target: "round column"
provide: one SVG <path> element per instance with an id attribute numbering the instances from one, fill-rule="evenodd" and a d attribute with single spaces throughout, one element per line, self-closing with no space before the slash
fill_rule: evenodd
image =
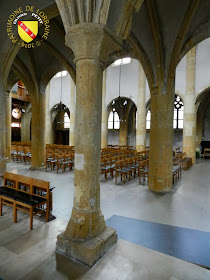
<path id="1" fill-rule="evenodd" d="M 195 161 L 196 147 L 196 127 L 197 115 L 195 101 L 195 78 L 196 56 L 196 48 L 191 49 L 186 56 L 186 90 L 184 108 L 184 117 L 183 138 L 183 152 L 185 152 L 187 156 L 192 158 L 192 162 L 194 165 Z"/>
<path id="2" fill-rule="evenodd" d="M 46 133 L 45 135 L 46 129 L 46 102 L 45 104 L 46 99 L 46 95 L 41 93 L 37 96 L 31 96 L 32 112 L 32 154 L 31 169 L 37 169 L 44 168 L 45 164 L 46 156 Z"/>
<path id="3" fill-rule="evenodd" d="M 1 177 L 4 173 L 6 169 L 6 123 L 5 102 L 5 92 L 3 87 L 1 83 L 0 84 L 0 122 L 0 175 Z"/>
<path id="4" fill-rule="evenodd" d="M 11 161 L 11 97 L 10 92 L 9 92 L 5 94 L 6 113 L 6 157 L 7 161 Z"/>
<path id="5" fill-rule="evenodd" d="M 174 96 L 167 94 L 156 94 L 156 89 L 155 87 L 151 97 L 151 118 L 150 141 L 149 166 L 149 189 L 155 192 L 166 192 L 171 190 L 172 184 L 172 178 L 173 156 L 173 108 Z"/>
<path id="6" fill-rule="evenodd" d="M 101 148 L 107 148 L 108 144 L 108 114 L 106 106 L 106 76 L 107 72 L 108 71 L 104 70 L 103 75 L 103 79 L 102 96 L 102 121 L 101 138 Z"/>
<path id="7" fill-rule="evenodd" d="M 76 114 L 75 125 L 77 129 L 75 132 L 75 186 L 74 207 L 72 211 L 72 216 L 66 230 L 67 235 L 77 239 L 92 238 L 105 229 L 105 222 L 100 209 L 100 159 L 101 137 L 101 121 L 102 99 L 102 78 L 103 70 L 100 62 L 94 59 L 77 59 L 76 64 L 77 73 L 76 80 L 77 87 L 76 92 Z"/>
<path id="8" fill-rule="evenodd" d="M 69 146 L 74 146 L 75 144 L 75 109 L 76 105 L 75 98 L 75 84 L 73 80 L 71 78 L 71 85 L 70 102 L 70 127 L 69 142 Z"/>
<path id="9" fill-rule="evenodd" d="M 54 142 L 53 131 L 52 124 L 52 120 L 51 113 L 49 105 L 50 99 L 50 83 L 49 83 L 46 88 L 45 95 L 46 93 L 46 144 L 53 144 Z"/>
<path id="10" fill-rule="evenodd" d="M 97 24 L 87 24 L 83 25 L 76 25 L 71 27 L 66 37 L 66 43 L 73 51 L 75 55 L 76 71 L 76 101 L 75 124 L 75 155 L 74 182 L 75 186 L 74 203 L 70 220 L 64 233 L 60 234 L 57 239 L 56 251 L 85 264 L 91 266 L 116 242 L 117 238 L 116 231 L 106 226 L 105 221 L 100 208 L 100 169 L 101 147 L 101 130 L 102 108 L 102 90 L 103 64 L 108 58 L 109 50 L 114 46 L 118 47 L 104 27 Z M 110 43 L 104 45 L 105 41 Z M 109 46 L 108 50 L 105 48 Z"/>
<path id="11" fill-rule="evenodd" d="M 29 143 L 30 141 L 30 132 L 31 116 L 31 112 L 28 111 L 28 107 L 27 109 L 26 107 L 24 115 L 23 113 L 22 115 L 21 122 L 21 142 Z"/>
<path id="12" fill-rule="evenodd" d="M 136 139 L 136 148 L 138 152 L 143 151 L 146 149 L 146 111 L 145 104 L 146 84 L 146 77 L 143 69 L 140 63 L 139 64 L 139 69 L 138 88 L 138 93 L 137 112 L 137 120 Z"/>

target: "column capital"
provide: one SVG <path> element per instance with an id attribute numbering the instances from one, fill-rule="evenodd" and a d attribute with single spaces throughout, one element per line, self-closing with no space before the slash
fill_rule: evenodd
<path id="1" fill-rule="evenodd" d="M 82 24 L 82 23 L 70 27 L 66 36 L 66 45 L 72 49 L 74 53 L 75 57 L 75 61 L 82 59 L 92 59 L 102 62 L 100 63 L 105 63 L 109 59 L 109 55 L 114 52 L 119 51 L 122 47 L 122 40 L 110 31 L 106 26 L 101 24 L 88 23 Z"/>

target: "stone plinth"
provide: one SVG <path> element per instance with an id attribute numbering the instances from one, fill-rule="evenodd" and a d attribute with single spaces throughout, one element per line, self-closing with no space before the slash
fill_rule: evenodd
<path id="1" fill-rule="evenodd" d="M 65 256 L 75 260 L 81 263 L 90 267 L 92 267 L 99 259 L 103 257 L 103 256 L 117 241 L 117 235 L 115 230 L 111 228 L 107 227 L 104 232 L 93 238 L 89 240 L 85 241 L 72 240 L 68 239 L 68 237 L 64 235 L 64 233 L 60 234 L 57 238 L 56 251 L 61 254 Z"/>

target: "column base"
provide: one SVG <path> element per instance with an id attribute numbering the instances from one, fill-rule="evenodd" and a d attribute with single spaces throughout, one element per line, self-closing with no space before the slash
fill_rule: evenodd
<path id="1" fill-rule="evenodd" d="M 56 251 L 57 252 L 69 258 L 77 261 L 89 267 L 92 267 L 99 259 L 103 257 L 106 253 L 117 241 L 117 234 L 115 230 L 111 228 L 107 227 L 106 227 L 105 231 L 96 237 L 86 241 L 83 241 L 69 240 L 67 236 L 64 236 L 64 233 L 60 234 L 57 238 Z"/>
<path id="2" fill-rule="evenodd" d="M 31 171 L 36 170 L 46 170 L 46 166 L 41 166 L 43 167 L 29 167 L 29 168 Z"/>

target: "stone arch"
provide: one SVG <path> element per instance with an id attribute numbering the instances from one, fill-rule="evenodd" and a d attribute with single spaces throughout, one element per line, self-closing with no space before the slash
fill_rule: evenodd
<path id="1" fill-rule="evenodd" d="M 130 98 L 124 97 L 117 97 L 110 102 L 107 107 L 108 115 L 109 116 L 111 111 L 114 110 L 118 113 L 119 119 L 119 125 L 120 123 L 119 129 L 108 129 L 108 143 L 114 145 L 127 145 L 127 144 L 135 142 L 135 138 L 136 120 L 136 115 L 137 107 L 135 103 Z M 126 104 L 124 103 L 127 102 Z"/>
<path id="2" fill-rule="evenodd" d="M 52 107 L 50 111 L 52 120 L 52 126 L 54 138 L 54 142 L 57 144 L 63 144 L 68 145 L 69 143 L 69 129 L 66 129 L 64 126 L 64 114 L 67 113 L 70 120 L 70 111 L 68 107 L 64 104 L 62 103 L 58 103 Z"/>
<path id="3" fill-rule="evenodd" d="M 119 97 L 115 97 L 117 98 L 112 99 L 107 106 L 107 110 L 108 114 L 110 113 L 112 109 L 112 105 L 113 101 L 116 102 L 119 100 Z M 125 96 L 120 96 L 121 99 L 126 100 L 134 104 L 131 105 L 135 105 L 136 109 L 137 107 L 137 106 L 133 100 Z"/>
<path id="4" fill-rule="evenodd" d="M 193 32 L 193 34 L 185 44 L 180 55 L 179 60 L 180 61 L 192 48 L 196 46 L 201 42 L 210 37 L 210 22 L 208 22 L 200 26 Z"/>
<path id="5" fill-rule="evenodd" d="M 182 99 L 183 103 L 185 98 L 184 97 L 184 96 L 180 91 L 176 90 L 175 91 L 175 95 L 177 95 Z"/>

